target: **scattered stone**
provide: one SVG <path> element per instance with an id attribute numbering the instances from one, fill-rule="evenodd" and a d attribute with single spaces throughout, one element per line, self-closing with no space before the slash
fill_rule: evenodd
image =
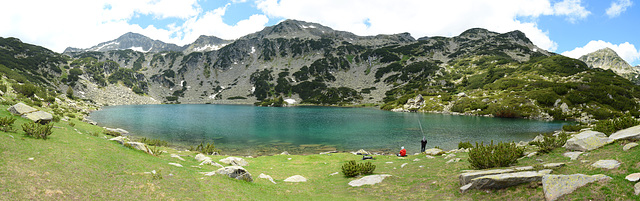
<path id="1" fill-rule="evenodd" d="M 388 164 L 392 164 L 394 162 L 385 162 Z"/>
<path id="2" fill-rule="evenodd" d="M 206 156 L 203 154 L 200 153 L 196 155 L 195 158 L 198 162 L 201 162 L 207 160 L 212 160 L 211 158 Z"/>
<path id="3" fill-rule="evenodd" d="M 33 161 L 35 159 L 32 157 L 27 159 L 30 161 Z"/>
<path id="4" fill-rule="evenodd" d="M 544 164 L 543 167 L 546 168 L 559 168 L 564 166 L 566 164 L 564 163 L 547 163 L 549 164 Z"/>
<path id="5" fill-rule="evenodd" d="M 409 163 L 405 163 L 401 165 L 401 168 L 405 168 L 403 167 L 405 166 Z"/>
<path id="6" fill-rule="evenodd" d="M 21 116 L 23 117 L 33 121 L 34 122 L 38 123 L 45 124 L 52 121 L 53 117 L 53 115 L 47 112 L 41 111 L 34 111 L 36 112 L 32 112 L 24 114 Z"/>
<path id="7" fill-rule="evenodd" d="M 352 152 L 353 154 L 358 155 L 369 155 L 371 154 L 363 149 L 361 149 L 355 152 Z"/>
<path id="8" fill-rule="evenodd" d="M 636 183 L 634 186 L 634 193 L 635 195 L 639 195 L 640 193 L 640 183 Z"/>
<path id="9" fill-rule="evenodd" d="M 523 141 L 521 141 L 517 143 L 516 146 L 519 147 L 524 147 L 528 145 L 528 143 Z"/>
<path id="10" fill-rule="evenodd" d="M 602 174 L 589 176 L 590 175 L 578 174 L 574 174 L 572 175 L 546 175 L 542 178 L 543 188 L 544 194 L 547 201 L 551 201 L 555 200 L 564 195 L 571 193 L 578 188 L 586 185 L 592 182 L 611 179 L 611 177 Z"/>
<path id="11" fill-rule="evenodd" d="M 292 160 L 292 158 L 287 158 L 287 160 Z"/>
<path id="12" fill-rule="evenodd" d="M 225 175 L 229 176 L 230 178 L 234 178 L 239 180 L 243 180 L 248 182 L 252 182 L 254 180 L 253 179 L 250 173 L 246 171 L 243 167 L 239 166 L 230 166 L 222 168 L 221 168 L 216 171 L 216 174 Z"/>
<path id="13" fill-rule="evenodd" d="M 86 118 L 82 118 L 84 119 L 81 121 L 88 123 L 92 125 L 97 125 L 97 122 L 91 120 Z"/>
<path id="14" fill-rule="evenodd" d="M 123 145 L 124 145 L 125 142 L 129 142 L 130 141 L 129 138 L 128 138 L 124 136 L 117 136 L 119 137 L 115 137 L 108 140 L 113 141 L 115 141 Z"/>
<path id="15" fill-rule="evenodd" d="M 285 151 L 280 154 L 281 155 L 291 155 L 286 151 Z"/>
<path id="16" fill-rule="evenodd" d="M 229 157 L 225 158 L 218 161 L 221 162 L 225 164 L 233 165 L 238 166 L 247 166 L 248 164 L 249 163 L 245 160 L 241 158 L 235 157 Z"/>
<path id="17" fill-rule="evenodd" d="M 544 136 L 542 135 L 538 135 L 531 141 L 534 142 L 543 142 L 544 140 Z"/>
<path id="18" fill-rule="evenodd" d="M 605 145 L 613 142 L 613 139 L 608 137 L 603 133 L 595 131 L 584 131 L 574 136 L 565 143 L 564 147 L 569 150 L 582 151 L 588 151 L 596 149 Z"/>
<path id="19" fill-rule="evenodd" d="M 326 151 L 328 152 L 324 152 L 318 153 L 322 155 L 324 154 L 337 153 L 337 151 Z"/>
<path id="20" fill-rule="evenodd" d="M 528 154 L 525 156 L 525 157 L 529 158 L 534 156 L 539 152 L 532 152 Z"/>
<path id="21" fill-rule="evenodd" d="M 621 130 L 614 133 L 609 136 L 609 138 L 614 139 L 612 140 L 630 139 L 640 139 L 640 125 L 638 126 L 636 126 Z"/>
<path id="22" fill-rule="evenodd" d="M 456 156 L 455 154 L 450 154 L 446 156 L 443 158 L 446 159 L 452 158 Z"/>
<path id="23" fill-rule="evenodd" d="M 225 167 L 223 166 L 222 165 L 217 163 L 210 160 L 204 160 L 203 162 L 198 165 L 202 165 L 200 166 L 205 165 L 210 165 L 215 166 L 221 168 Z"/>
<path id="24" fill-rule="evenodd" d="M 492 175 L 515 172 L 517 170 L 515 169 L 495 169 L 491 170 L 484 170 L 474 171 L 476 170 L 466 172 L 459 175 L 459 177 L 460 185 L 463 186 L 470 183 L 472 179 L 473 179 L 484 176 L 491 175 Z"/>
<path id="25" fill-rule="evenodd" d="M 412 161 L 416 162 L 421 160 L 419 159 L 417 159 L 417 158 Z"/>
<path id="26" fill-rule="evenodd" d="M 105 130 L 113 132 L 116 132 L 120 134 L 121 135 L 128 135 L 129 133 L 129 132 L 123 129 L 119 128 L 114 129 L 112 128 L 106 128 L 105 126 Z"/>
<path id="27" fill-rule="evenodd" d="M 425 154 L 428 155 L 440 155 L 444 153 L 444 151 L 440 149 L 436 148 L 433 148 L 425 150 Z"/>
<path id="28" fill-rule="evenodd" d="M 153 153 L 148 147 L 146 144 L 138 142 L 126 142 L 127 145 L 133 147 L 135 149 L 143 151 L 149 154 L 153 155 Z"/>
<path id="29" fill-rule="evenodd" d="M 467 191 L 471 189 L 501 189 L 521 184 L 526 183 L 541 181 L 544 176 L 550 174 L 552 170 L 543 170 L 539 171 L 530 171 L 511 173 L 506 173 L 494 175 L 489 175 L 476 178 L 472 179 L 470 183 L 466 184 L 460 188 L 461 193 L 465 193 Z"/>
<path id="30" fill-rule="evenodd" d="M 630 174 L 625 177 L 626 180 L 627 178 L 627 180 L 632 182 L 636 182 L 640 180 L 640 173 L 632 173 L 634 174 Z"/>
<path id="31" fill-rule="evenodd" d="M 572 160 L 577 160 L 577 159 L 580 155 L 584 153 L 585 152 L 567 152 L 563 154 L 563 156 L 568 157 Z"/>
<path id="32" fill-rule="evenodd" d="M 339 174 L 339 172 L 335 172 L 333 173 L 332 173 L 328 176 L 331 176 Z"/>
<path id="33" fill-rule="evenodd" d="M 600 160 L 591 165 L 593 167 L 607 169 L 614 169 L 619 167 L 621 163 L 615 160 Z"/>
<path id="34" fill-rule="evenodd" d="M 205 175 L 206 176 L 212 176 L 216 174 L 216 171 L 211 171 L 213 172 L 200 172 L 200 173 Z"/>
<path id="35" fill-rule="evenodd" d="M 436 158 L 430 155 L 426 155 L 426 158 L 431 159 L 433 159 Z"/>
<path id="36" fill-rule="evenodd" d="M 626 151 L 630 150 L 630 149 L 635 147 L 638 146 L 638 143 L 633 142 L 631 143 L 626 144 L 623 148 L 623 151 Z"/>
<path id="37" fill-rule="evenodd" d="M 171 154 L 170 157 L 180 159 L 178 160 L 185 161 L 185 159 L 184 159 L 180 156 L 176 154 Z"/>
<path id="38" fill-rule="evenodd" d="M 184 167 L 180 164 L 176 163 L 169 163 L 167 164 L 172 165 L 178 167 Z"/>
<path id="39" fill-rule="evenodd" d="M 374 185 L 381 182 L 387 177 L 391 176 L 393 175 L 383 174 L 381 175 L 371 175 L 363 177 L 359 179 L 355 180 L 349 182 L 348 185 L 355 187 L 361 186 L 364 185 Z"/>
<path id="40" fill-rule="evenodd" d="M 451 163 L 458 162 L 462 159 L 458 158 L 454 158 L 456 159 L 451 159 L 445 163 L 448 163 L 446 164 Z"/>
<path id="41" fill-rule="evenodd" d="M 292 176 L 284 180 L 286 182 L 306 182 L 307 180 L 306 178 L 300 175 L 296 175 Z"/>
<path id="42" fill-rule="evenodd" d="M 266 179 L 270 181 L 274 184 L 276 184 L 276 183 L 271 176 L 267 175 L 266 175 L 263 173 L 262 172 L 259 176 L 259 178 L 261 178 Z"/>
<path id="43" fill-rule="evenodd" d="M 25 104 L 21 102 L 20 102 L 8 108 L 8 111 L 16 115 L 21 115 L 37 111 L 38 110 Z"/>

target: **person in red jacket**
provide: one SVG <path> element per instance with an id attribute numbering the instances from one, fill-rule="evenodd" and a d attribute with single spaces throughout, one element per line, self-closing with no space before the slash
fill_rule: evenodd
<path id="1" fill-rule="evenodd" d="M 397 156 L 402 157 L 406 157 L 406 151 L 404 147 L 401 147 L 400 153 L 398 154 L 397 155 Z"/>

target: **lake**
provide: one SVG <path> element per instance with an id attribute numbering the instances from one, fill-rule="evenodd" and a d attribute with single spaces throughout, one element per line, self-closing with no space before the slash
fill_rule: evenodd
<path id="1" fill-rule="evenodd" d="M 425 136 L 428 141 L 427 148 L 439 147 L 446 150 L 457 148 L 458 143 L 462 141 L 479 142 L 518 141 L 529 141 L 538 134 L 558 130 L 567 122 L 552 122 L 518 119 L 511 119 L 419 113 L 398 113 L 369 108 L 318 107 L 314 106 L 286 107 L 260 107 L 245 105 L 148 105 L 108 106 L 91 113 L 89 118 L 97 122 L 102 126 L 128 130 L 132 136 L 164 140 L 183 147 L 195 146 L 203 142 L 213 142 L 225 154 L 254 155 L 274 154 L 286 151 L 292 154 L 316 153 L 333 150 L 344 151 L 356 151 L 360 149 L 389 152 L 397 152 L 403 145 L 409 153 L 419 152 L 422 135 L 419 124 L 420 120 Z"/>

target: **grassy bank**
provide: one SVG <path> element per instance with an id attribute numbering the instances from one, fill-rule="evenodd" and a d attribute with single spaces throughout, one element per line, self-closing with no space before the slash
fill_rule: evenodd
<path id="1" fill-rule="evenodd" d="M 449 163 L 442 155 L 432 159 L 419 155 L 402 158 L 391 156 L 376 156 L 372 163 L 377 166 L 373 174 L 392 174 L 381 183 L 371 186 L 351 187 L 346 184 L 355 179 L 331 174 L 340 171 L 342 164 L 350 160 L 358 160 L 362 157 L 343 152 L 329 155 L 281 155 L 246 158 L 249 163 L 245 168 L 253 175 L 255 181 L 250 183 L 216 175 L 209 177 L 199 173 L 217 170 L 215 166 L 198 166 L 194 152 L 180 152 L 173 149 L 160 147 L 167 152 L 157 157 L 122 146 L 118 143 L 106 140 L 103 134 L 94 136 L 89 133 L 102 133 L 102 128 L 71 119 L 75 127 L 70 126 L 68 122 L 61 121 L 55 124 L 53 135 L 47 140 L 25 137 L 20 125 L 28 121 L 16 116 L 15 132 L 0 132 L 0 200 L 67 200 L 71 199 L 90 200 L 224 200 L 232 199 L 251 200 L 421 200 L 544 200 L 542 187 L 536 183 L 517 186 L 502 190 L 482 191 L 474 190 L 464 194 L 459 193 L 458 175 L 465 169 L 470 169 L 467 153 L 457 153 L 454 158 L 461 158 L 461 162 Z M 617 142 L 594 151 L 576 161 L 572 161 L 562 155 L 564 148 L 559 148 L 548 154 L 520 160 L 518 166 L 539 164 L 538 158 L 545 163 L 558 162 L 568 163 L 566 167 L 554 170 L 554 174 L 605 174 L 614 178 L 611 182 L 591 184 L 562 199 L 628 200 L 637 199 L 633 194 L 633 184 L 623 179 L 628 174 L 640 171 L 640 164 L 637 159 L 640 147 L 627 152 L 622 151 L 622 142 Z M 613 170 L 603 170 L 590 167 L 592 163 L 600 159 L 615 159 L 623 163 L 620 168 Z M 294 175 L 302 175 L 309 180 L 305 183 L 287 183 L 282 180 Z M 272 176 L 278 184 L 257 177 L 262 173 Z M 159 171 L 164 179 L 153 179 L 151 175 L 144 172 Z M 186 161 L 170 157 L 171 153 L 181 155 Z M 4 109 L 0 109 L 0 117 L 11 115 Z M 167 163 L 180 163 L 185 167 L 175 167 Z M 216 161 L 227 156 L 211 156 Z"/>

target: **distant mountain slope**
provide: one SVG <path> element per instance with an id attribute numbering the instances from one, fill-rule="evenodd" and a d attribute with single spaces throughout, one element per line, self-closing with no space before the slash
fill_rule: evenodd
<path id="1" fill-rule="evenodd" d="M 196 41 L 186 46 L 184 50 L 185 53 L 198 52 L 202 52 L 218 50 L 223 47 L 233 42 L 233 40 L 226 40 L 213 36 L 209 36 L 201 35 Z"/>
<path id="2" fill-rule="evenodd" d="M 84 49 L 72 48 L 70 47 L 65 50 L 64 53 L 78 53 L 94 51 L 103 52 L 114 50 L 123 50 L 130 49 L 135 51 L 144 52 L 151 52 L 174 51 L 183 51 L 185 48 L 175 45 L 176 44 L 165 43 L 161 41 L 152 39 L 143 35 L 129 32 L 123 35 L 116 39 L 110 41 L 104 42 L 90 48 Z"/>
<path id="3" fill-rule="evenodd" d="M 638 77 L 640 74 L 640 67 L 633 67 L 625 61 L 613 50 L 609 48 L 604 48 L 582 56 L 578 60 L 584 61 L 589 67 L 594 68 L 599 68 L 607 70 L 610 69 L 619 75 L 628 79 L 632 80 L 635 84 L 640 84 L 640 80 Z"/>
<path id="4" fill-rule="evenodd" d="M 37 84 L 41 84 L 51 86 L 55 84 L 55 80 L 62 74 L 61 64 L 66 64 L 69 58 L 63 55 L 54 52 L 48 49 L 38 46 L 24 43 L 16 38 L 4 38 L 0 37 L 0 71 L 3 75 L 22 83 L 29 81 Z"/>

